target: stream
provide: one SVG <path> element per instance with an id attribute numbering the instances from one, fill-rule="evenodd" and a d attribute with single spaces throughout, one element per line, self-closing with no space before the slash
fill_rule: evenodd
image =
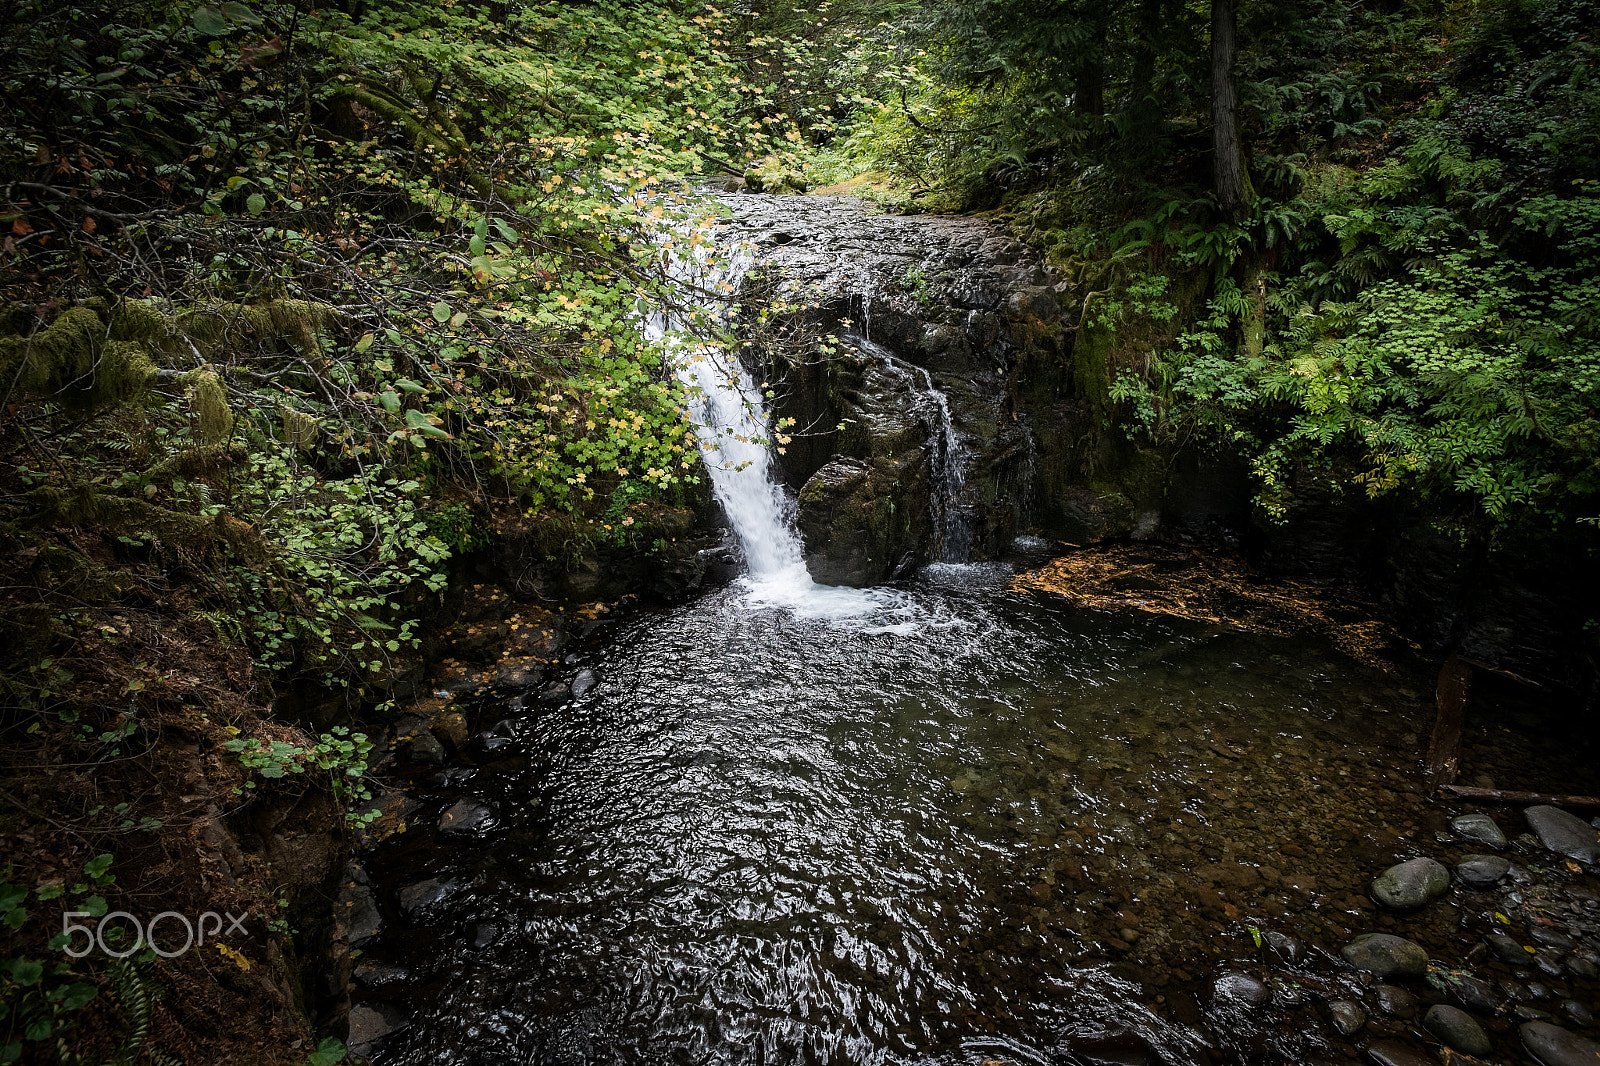
<path id="1" fill-rule="evenodd" d="M 356 958 L 357 1004 L 382 1013 L 392 1034 L 371 1048 L 382 1066 L 570 1066 L 618 1063 L 858 1066 L 1010 1066 L 1347 1061 L 1357 1050 L 1328 1019 L 1329 1002 L 1366 1002 L 1375 1017 L 1364 1035 L 1421 1047 L 1414 1021 L 1378 1015 L 1370 978 L 1344 967 L 1338 949 L 1360 932 L 1404 932 L 1441 959 L 1461 960 L 1482 935 L 1482 914 L 1516 910 L 1550 879 L 1525 874 L 1517 901 L 1463 887 L 1414 917 L 1383 914 L 1367 896 L 1370 879 L 1393 862 L 1424 853 L 1449 863 L 1481 848 L 1450 834 L 1449 811 L 1423 798 L 1414 770 L 1432 720 L 1431 676 L 1413 659 L 1369 666 L 1309 633 L 1258 633 L 1133 610 L 1089 610 L 1014 586 L 1014 577 L 1061 552 L 1055 543 L 1019 536 L 1001 559 L 964 563 L 967 534 L 956 521 L 960 444 L 945 407 L 936 442 L 940 558 L 911 577 L 863 590 L 818 586 L 806 573 L 787 495 L 758 445 L 709 466 L 748 569 L 742 578 L 677 605 L 599 613 L 561 653 L 556 690 L 459 700 L 474 732 L 446 767 L 409 769 L 408 830 L 368 850 L 360 871 L 388 922 Z M 1475 731 L 1468 757 L 1500 773 L 1555 766 L 1583 778 L 1570 756 Z M 722 375 L 726 394 L 707 376 L 707 423 L 765 419 L 748 375 Z M 943 405 L 926 370 L 890 364 L 931 412 Z M 1567 996 L 1593 1001 L 1594 984 L 1557 964 Z M 1411 993 L 1440 1002 L 1439 988 L 1414 980 Z M 1500 812 L 1510 836 L 1522 831 L 1514 813 Z"/>

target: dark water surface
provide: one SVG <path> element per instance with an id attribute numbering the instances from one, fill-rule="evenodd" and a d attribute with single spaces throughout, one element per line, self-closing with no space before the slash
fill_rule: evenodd
<path id="1" fill-rule="evenodd" d="M 1134 614 L 1081 611 L 1009 590 L 1011 564 L 931 567 L 868 618 L 832 622 L 749 605 L 738 585 L 608 626 L 569 655 L 565 670 L 593 669 L 599 684 L 559 708 L 512 700 L 480 709 L 500 746 L 468 748 L 476 768 L 451 771 L 435 802 L 479 798 L 499 811 L 499 832 L 480 842 L 444 843 L 419 830 L 370 859 L 390 901 L 403 883 L 441 877 L 444 889 L 374 951 L 419 978 L 404 1000 L 412 1020 L 379 1057 L 382 1064 L 906 1064 L 1207 1061 L 1205 1050 L 1315 1060 L 1330 1048 L 1324 1035 L 1269 1008 L 1243 1027 L 1227 1006 L 1190 993 L 1231 961 L 1257 959 L 1256 936 L 1274 928 L 1337 948 L 1367 917 L 1360 863 L 1427 827 L 1410 779 L 1427 720 L 1416 679 L 1375 672 L 1310 637 L 1264 637 Z"/>

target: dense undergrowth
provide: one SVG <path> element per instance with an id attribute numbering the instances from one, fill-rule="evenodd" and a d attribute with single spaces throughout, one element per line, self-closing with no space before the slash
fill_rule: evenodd
<path id="1" fill-rule="evenodd" d="M 112 853 L 134 898 L 213 908 L 219 897 L 171 899 L 208 881 L 172 858 L 207 823 L 174 797 L 216 795 L 226 818 L 289 807 L 306 832 L 339 835 L 326 810 L 355 812 L 365 739 L 276 719 L 273 696 L 306 680 L 350 691 L 346 716 L 381 697 L 396 658 L 418 644 L 420 619 L 458 557 L 511 515 L 557 566 L 599 541 L 648 551 L 664 516 L 700 501 L 702 462 L 669 342 L 647 339 L 642 323 L 686 298 L 674 260 L 704 253 L 700 212 L 687 180 L 782 163 L 801 137 L 769 87 L 786 51 L 748 16 L 680 3 L 157 2 L 20 0 L 9 6 L 0 69 L 7 107 L 0 121 L 0 386 L 0 553 L 4 557 L 1 763 L 7 779 L 1 900 L 12 941 L 1 966 L 0 1061 L 306 1061 L 290 925 L 235 956 L 62 960 L 50 933 L 76 865 Z M 228 901 L 277 921 L 326 886 L 238 856 Z M 185 989 L 162 1006 L 136 991 Z"/>
<path id="2" fill-rule="evenodd" d="M 1083 320 L 1077 342 L 1096 353 L 1075 384 L 1115 436 L 1225 448 L 1253 467 L 1264 514 L 1282 519 L 1300 492 L 1356 492 L 1434 511 L 1467 536 L 1502 537 L 1512 528 L 1569 530 L 1594 521 L 1600 439 L 1600 85 L 1595 76 L 1595 4 L 1516 0 L 1481 3 L 1297 3 L 1038 5 L 1022 0 L 959 0 L 927 6 L 856 39 L 884 58 L 871 78 L 840 83 L 858 98 L 854 124 L 817 155 L 823 181 L 864 173 L 890 177 L 902 206 L 997 210 L 1076 282 Z M 1212 183 L 1217 77 L 1204 43 L 1219 8 L 1231 8 L 1240 44 L 1231 68 L 1248 171 L 1245 202 L 1230 215 Z"/>

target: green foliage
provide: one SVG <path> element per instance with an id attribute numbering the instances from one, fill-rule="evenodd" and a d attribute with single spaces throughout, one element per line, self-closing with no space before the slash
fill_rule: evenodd
<path id="1" fill-rule="evenodd" d="M 334 794 L 346 808 L 347 818 L 354 822 L 370 822 L 377 812 L 358 812 L 359 806 L 373 797 L 363 780 L 372 743 L 363 733 L 351 733 L 346 727 L 334 727 L 331 732 L 322 734 L 315 743 L 303 746 L 285 741 L 235 737 L 225 742 L 224 748 L 238 757 L 242 766 L 266 779 L 278 779 L 290 774 L 325 773 Z M 248 780 L 243 789 L 256 789 L 257 781 Z"/>

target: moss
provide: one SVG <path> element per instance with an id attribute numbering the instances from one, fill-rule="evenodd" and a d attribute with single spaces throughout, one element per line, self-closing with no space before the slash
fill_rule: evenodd
<path id="1" fill-rule="evenodd" d="M 214 371 L 201 369 L 183 376 L 179 381 L 187 387 L 186 397 L 194 419 L 195 439 L 202 447 L 214 446 L 231 438 L 235 418 L 227 403 L 226 393 L 222 380 Z"/>
<path id="2" fill-rule="evenodd" d="M 113 339 L 101 317 L 90 307 L 74 307 L 61 312 L 48 326 L 32 334 L 0 337 L 0 378 L 15 381 L 24 392 L 59 396 L 65 401 L 88 404 L 124 400 L 140 392 L 155 373 L 156 366 L 145 346 L 135 341 Z"/>

